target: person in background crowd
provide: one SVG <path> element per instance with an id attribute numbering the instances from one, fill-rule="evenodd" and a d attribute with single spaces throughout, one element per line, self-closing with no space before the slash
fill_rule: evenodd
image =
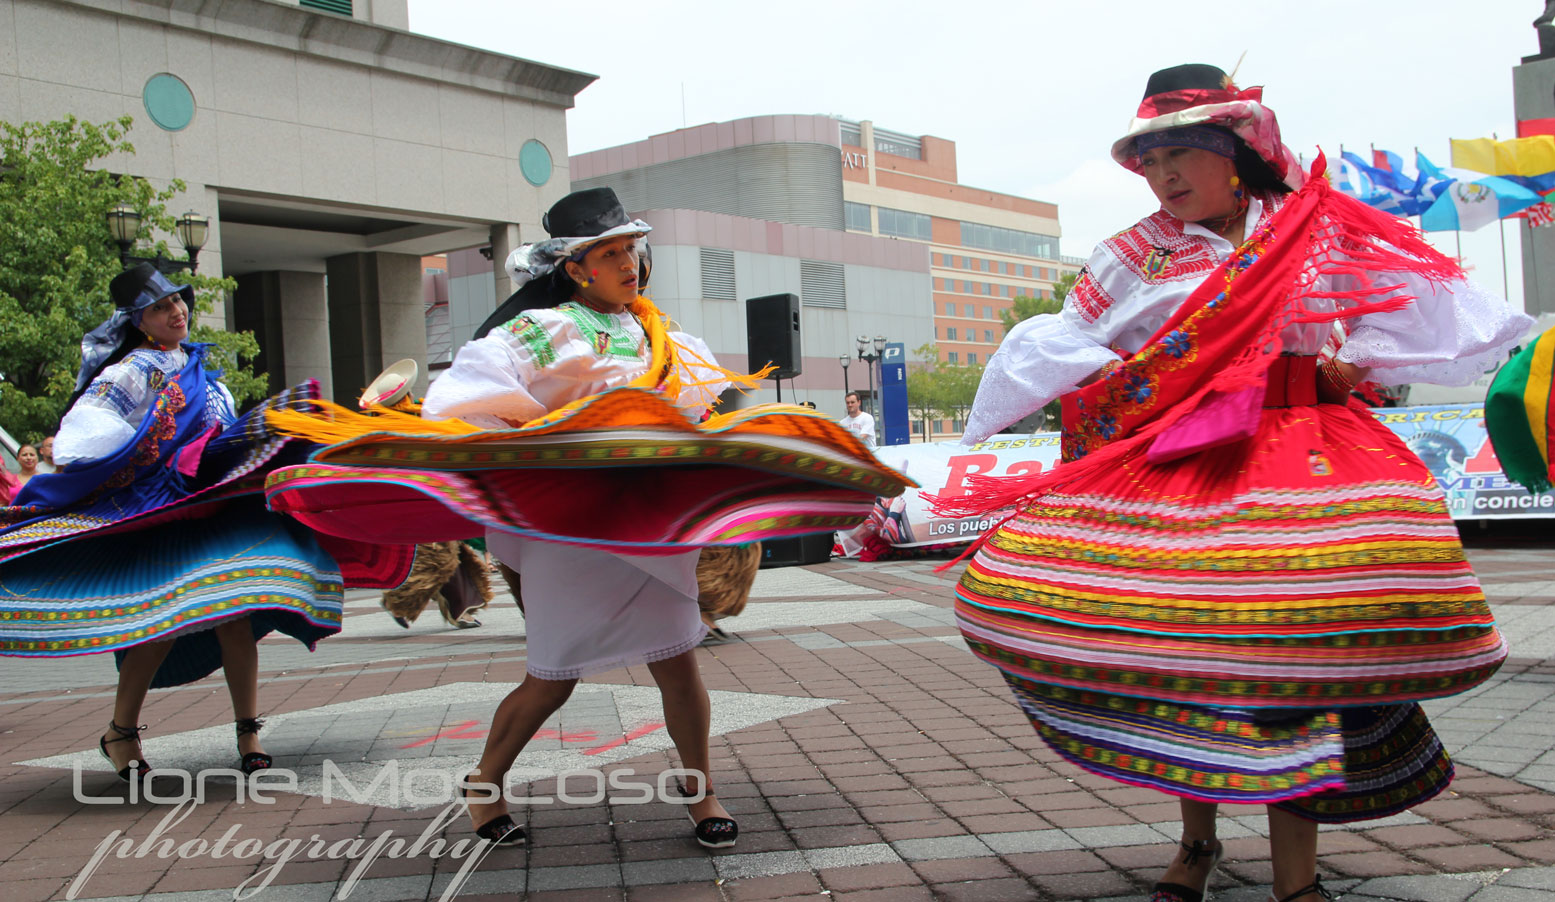
<path id="1" fill-rule="evenodd" d="M 53 451 L 55 435 L 48 435 L 38 446 L 39 461 L 38 468 L 38 473 L 54 473 L 57 468 L 54 461 Z"/>
<path id="2" fill-rule="evenodd" d="M 40 469 L 40 455 L 36 446 L 29 444 L 24 444 L 18 449 L 17 457 L 20 468 L 17 478 L 17 486 L 18 490 L 31 479 L 44 471 Z"/>
<path id="3" fill-rule="evenodd" d="M 848 415 L 838 421 L 840 425 L 854 434 L 872 451 L 876 446 L 875 433 L 875 422 L 872 415 L 862 410 L 860 396 L 855 392 L 850 392 L 844 397 Z"/>

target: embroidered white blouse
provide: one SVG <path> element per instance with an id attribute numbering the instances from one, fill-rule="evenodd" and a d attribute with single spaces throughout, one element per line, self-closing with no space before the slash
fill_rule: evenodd
<path id="1" fill-rule="evenodd" d="M 55 439 L 54 455 L 56 467 L 62 468 L 73 462 L 97 460 L 117 451 L 133 438 L 158 394 L 152 385 L 154 371 L 171 380 L 188 363 L 188 353 L 182 346 L 169 350 L 142 348 L 131 351 L 123 360 L 104 369 L 65 415 Z M 236 419 L 236 403 L 227 388 L 218 382 L 207 382 L 205 416 L 207 425 L 229 424 Z"/>
<path id="2" fill-rule="evenodd" d="M 1011 330 L 986 366 L 962 442 L 974 445 L 1078 386 L 1104 365 L 1120 358 L 1113 348 L 1129 353 L 1138 352 L 1210 273 L 1214 272 L 1236 249 L 1230 242 L 1196 223 L 1185 224 L 1161 210 L 1097 246 L 1059 313 L 1032 317 Z M 1532 326 L 1532 318 L 1472 282 L 1458 280 L 1439 285 L 1410 274 L 1400 274 L 1401 292 L 1417 299 L 1402 310 L 1364 315 L 1354 321 L 1337 359 L 1371 370 L 1368 378 L 1386 384 L 1421 382 L 1463 386 L 1498 363 Z M 1294 324 L 1282 332 L 1286 352 L 1317 354 L 1333 331 L 1329 324 Z M 1280 197 L 1251 197 L 1244 239 L 1281 206 Z M 1353 286 L 1344 279 L 1331 279 L 1326 287 L 1341 292 Z M 1333 309 L 1332 301 L 1320 299 L 1308 302 L 1315 309 Z"/>
<path id="3" fill-rule="evenodd" d="M 627 384 L 647 372 L 651 356 L 645 332 L 632 313 L 604 314 L 573 301 L 551 308 L 530 310 L 460 349 L 449 369 L 433 382 L 424 401 L 421 415 L 431 419 L 457 418 L 484 428 L 503 428 L 519 425 L 581 398 Z M 729 384 L 692 358 L 681 361 L 680 377 L 685 385 L 679 398 L 673 399 L 691 419 L 699 419 Z M 707 363 L 717 365 L 713 354 L 700 338 L 672 331 L 671 338 Z M 690 383 L 715 380 L 715 384 L 695 386 Z"/>

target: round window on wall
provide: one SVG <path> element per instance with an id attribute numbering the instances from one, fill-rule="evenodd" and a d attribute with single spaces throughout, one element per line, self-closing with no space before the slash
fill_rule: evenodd
<path id="1" fill-rule="evenodd" d="M 172 131 L 182 130 L 191 123 L 195 109 L 195 102 L 191 91 L 184 81 L 172 74 L 161 73 L 148 80 L 143 91 L 143 102 L 149 116 L 156 125 L 165 130 Z"/>
<path id="2" fill-rule="evenodd" d="M 522 146 L 519 156 L 520 167 L 523 175 L 530 184 L 538 187 L 547 183 L 553 171 L 553 162 L 551 154 L 544 144 L 537 140 L 531 139 Z"/>

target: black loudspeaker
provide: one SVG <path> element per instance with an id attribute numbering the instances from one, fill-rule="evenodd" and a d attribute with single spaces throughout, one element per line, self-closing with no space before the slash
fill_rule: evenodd
<path id="1" fill-rule="evenodd" d="M 818 533 L 783 539 L 763 540 L 760 568 L 767 568 L 797 565 L 826 563 L 830 558 L 834 543 L 833 533 Z"/>
<path id="2" fill-rule="evenodd" d="M 786 293 L 747 299 L 746 305 L 748 358 L 748 365 L 753 373 L 770 363 L 776 366 L 776 370 L 767 377 L 773 379 L 789 379 L 802 375 L 802 361 L 799 298 L 794 294 Z"/>

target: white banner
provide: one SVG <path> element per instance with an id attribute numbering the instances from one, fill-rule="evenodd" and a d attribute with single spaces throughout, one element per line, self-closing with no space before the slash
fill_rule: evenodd
<path id="1" fill-rule="evenodd" d="M 870 520 L 852 532 L 838 537 L 845 554 L 857 555 L 875 535 L 891 546 L 904 548 L 971 542 L 1004 514 L 958 519 L 931 516 L 923 493 L 952 497 L 967 493 L 965 478 L 976 474 L 1001 476 L 1041 473 L 1060 461 L 1059 433 L 1038 433 L 1027 436 L 999 435 L 970 449 L 954 442 L 879 447 L 875 453 L 882 462 L 905 473 L 922 486 L 888 501 L 882 498 Z M 1451 514 L 1457 519 L 1555 517 L 1555 493 L 1532 494 L 1505 479 L 1485 433 L 1482 405 L 1459 404 L 1372 410 L 1378 419 L 1398 434 L 1429 467 L 1445 493 Z"/>

